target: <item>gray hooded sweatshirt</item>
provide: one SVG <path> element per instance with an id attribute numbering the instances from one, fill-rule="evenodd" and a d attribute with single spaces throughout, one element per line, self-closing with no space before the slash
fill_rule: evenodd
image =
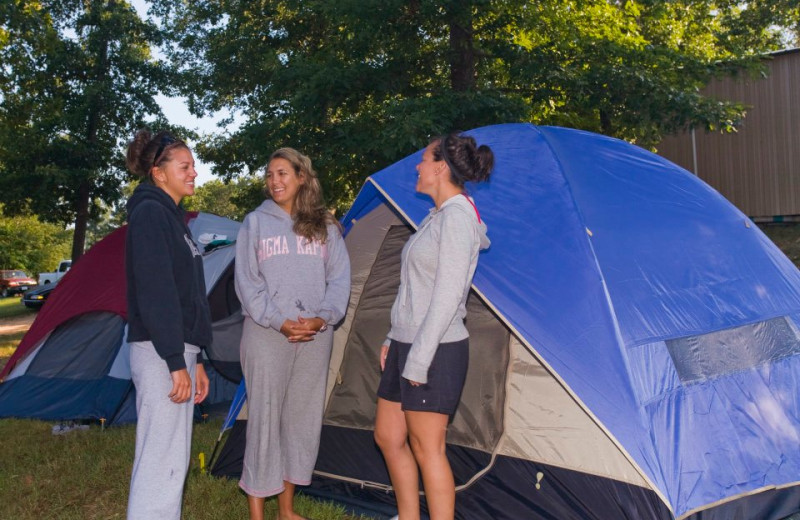
<path id="1" fill-rule="evenodd" d="M 489 247 L 490 242 L 486 234 L 487 227 L 479 218 L 473 203 L 463 195 L 456 195 L 445 201 L 439 209 L 433 208 L 403 248 L 400 287 L 391 312 L 391 328 L 388 337 L 397 341 L 412 344 L 402 375 L 406 379 L 427 384 L 428 370 L 439 343 L 458 341 L 469 337 L 464 322 L 467 296 L 477 264 L 479 251 Z"/>
<path id="2" fill-rule="evenodd" d="M 297 320 L 300 315 L 305 318 L 320 317 L 332 326 L 345 315 L 350 291 L 350 260 L 342 237 L 336 226 L 328 225 L 328 240 L 323 244 L 317 241 L 310 242 L 293 233 L 293 219 L 272 200 L 267 200 L 246 216 L 237 237 L 235 270 L 236 292 L 242 304 L 244 314 L 263 327 L 279 330 L 286 319 Z"/>

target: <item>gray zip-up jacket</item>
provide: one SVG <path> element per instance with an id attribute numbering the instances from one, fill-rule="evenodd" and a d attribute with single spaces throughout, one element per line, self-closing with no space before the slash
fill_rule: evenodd
<path id="1" fill-rule="evenodd" d="M 446 200 L 439 209 L 433 208 L 403 248 L 402 255 L 400 287 L 391 312 L 391 328 L 388 337 L 397 341 L 412 344 L 402 375 L 406 379 L 427 384 L 428 370 L 439 343 L 458 341 L 469 337 L 464 323 L 467 296 L 477 264 L 479 251 L 489 247 L 490 242 L 486 234 L 487 227 L 478 217 L 476 209 L 466 196 L 458 195 Z"/>
<path id="2" fill-rule="evenodd" d="M 332 326 L 342 319 L 346 311 L 350 290 L 350 263 L 348 253 L 339 230 L 333 225 L 328 225 L 328 239 L 324 245 L 317 241 L 310 242 L 292 232 L 293 219 L 272 200 L 266 200 L 255 210 L 246 216 L 237 236 L 235 270 L 235 288 L 242 305 L 244 314 L 263 327 L 271 327 L 278 331 L 286 319 L 297 320 L 300 315 L 305 318 L 320 317 Z"/>

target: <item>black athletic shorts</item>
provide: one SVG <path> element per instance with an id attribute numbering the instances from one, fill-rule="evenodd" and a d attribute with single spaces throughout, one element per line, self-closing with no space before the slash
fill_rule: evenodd
<path id="1" fill-rule="evenodd" d="M 402 343 L 392 340 L 377 393 L 379 397 L 389 401 L 400 402 L 404 411 L 427 411 L 450 415 L 454 414 L 459 403 L 467 372 L 469 352 L 469 338 L 459 341 L 439 344 L 429 369 L 427 383 L 419 386 L 413 386 L 401 375 L 411 347 L 410 343 Z"/>

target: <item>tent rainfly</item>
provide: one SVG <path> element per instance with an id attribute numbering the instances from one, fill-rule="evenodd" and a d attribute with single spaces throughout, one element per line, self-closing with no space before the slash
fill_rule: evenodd
<path id="1" fill-rule="evenodd" d="M 448 431 L 448 451 L 457 484 L 457 519 L 783 519 L 800 509 L 800 273 L 749 219 L 705 183 L 666 160 L 623 141 L 563 128 L 511 124 L 480 128 L 469 133 L 495 151 L 496 168 L 490 183 L 468 187 L 488 225 L 492 246 L 481 256 L 469 303 L 470 368 L 460 407 Z M 370 177 L 343 221 L 352 264 L 353 288 L 348 314 L 335 335 L 321 448 L 311 492 L 392 512 L 390 482 L 372 434 L 379 370 L 378 349 L 389 327 L 389 310 L 397 290 L 400 248 L 431 207 L 430 200 L 413 192 L 420 151 Z M 218 474 L 236 475 L 243 438 L 232 434 L 213 469 Z M 244 406 L 233 429 L 240 429 L 247 412 Z"/>

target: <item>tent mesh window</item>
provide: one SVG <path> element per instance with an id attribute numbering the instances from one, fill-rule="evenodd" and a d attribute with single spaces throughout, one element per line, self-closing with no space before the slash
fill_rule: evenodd
<path id="1" fill-rule="evenodd" d="M 27 374 L 52 378 L 62 378 L 82 380 L 92 380 L 107 373 L 116 356 L 121 344 L 125 324 L 123 319 L 116 314 L 105 312 L 94 312 L 81 315 L 60 326 L 53 332 L 30 365 Z M 116 348 L 107 348 L 112 345 Z"/>
<path id="2" fill-rule="evenodd" d="M 765 321 L 706 334 L 670 340 L 665 342 L 681 382 L 686 385 L 713 379 L 728 374 L 748 369 L 800 353 L 800 334 L 796 326 L 786 317 L 779 317 Z"/>
<path id="3" fill-rule="evenodd" d="M 376 393 L 380 377 L 379 352 L 390 326 L 390 311 L 399 287 L 401 250 L 412 232 L 407 226 L 390 226 L 367 279 L 354 316 L 341 368 L 341 383 L 335 386 L 326 411 L 325 424 L 371 430 L 374 425 Z M 468 373 L 460 404 L 448 432 L 448 443 L 490 452 L 494 449 L 502 434 L 506 374 L 509 361 L 509 332 L 476 295 L 471 292 L 467 304 L 466 325 L 470 334 L 470 356 Z"/>

